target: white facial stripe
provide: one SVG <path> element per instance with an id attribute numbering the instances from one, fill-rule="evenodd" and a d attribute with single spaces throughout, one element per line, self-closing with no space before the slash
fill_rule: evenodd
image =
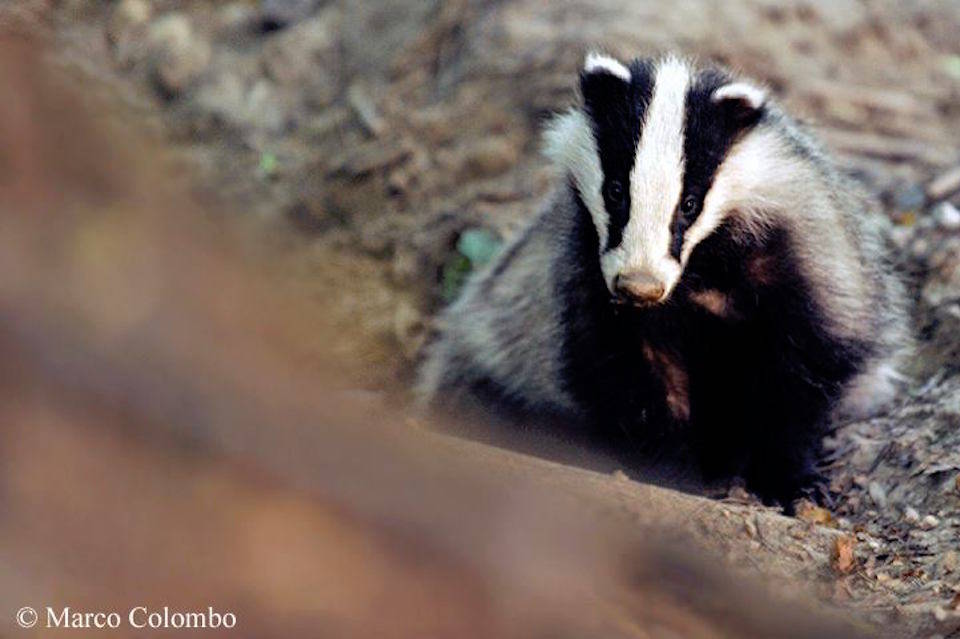
<path id="1" fill-rule="evenodd" d="M 859 261 L 861 257 L 851 246 L 845 234 L 836 230 L 842 227 L 836 202 L 817 185 L 822 179 L 809 164 L 789 149 L 774 129 L 759 128 L 754 130 L 733 146 L 719 169 L 705 201 L 703 213 L 685 235 L 681 258 L 685 263 L 697 244 L 710 234 L 727 216 L 736 215 L 738 232 L 761 238 L 771 227 L 779 226 L 789 230 L 792 247 L 801 273 L 812 282 L 812 291 L 838 335 L 853 335 L 852 328 L 870 321 L 870 309 L 862 302 L 869 297 Z"/>
<path id="2" fill-rule="evenodd" d="M 790 173 L 784 171 L 783 158 L 790 156 L 782 149 L 780 140 L 771 133 L 761 131 L 750 135 L 738 142 L 730 149 L 715 174 L 709 190 L 704 200 L 702 211 L 691 227 L 685 232 L 681 254 L 681 262 L 685 265 L 694 248 L 715 230 L 732 211 L 739 210 L 743 213 L 742 226 L 749 232 L 761 233 L 765 224 L 764 213 L 778 206 L 778 177 Z M 766 99 L 764 91 L 748 83 L 735 82 L 718 88 L 711 96 L 712 101 L 737 100 L 754 109 L 761 109 Z"/>
<path id="3" fill-rule="evenodd" d="M 598 232 L 601 250 L 606 244 L 608 233 L 608 216 L 601 193 L 603 181 L 603 174 L 596 143 L 592 129 L 587 116 L 579 110 L 572 110 L 566 114 L 556 117 L 547 128 L 544 135 L 544 154 L 560 169 L 570 171 L 583 201 L 591 216 Z"/>
<path id="4" fill-rule="evenodd" d="M 792 196 L 793 178 L 802 167 L 784 166 L 784 158 L 790 157 L 781 147 L 782 143 L 772 131 L 756 131 L 745 137 L 734 145 L 718 168 L 710 189 L 705 197 L 702 212 L 685 234 L 680 261 L 685 264 L 694 248 L 715 230 L 732 211 L 739 211 L 746 230 L 761 233 L 767 222 L 765 214 L 788 205 Z"/>
<path id="5" fill-rule="evenodd" d="M 686 94 L 690 80 L 690 70 L 684 62 L 674 58 L 667 58 L 659 64 L 655 77 L 653 94 L 645 115 L 640 142 L 630 177 L 631 212 L 617 260 L 612 255 L 610 260 L 618 263 L 618 271 L 642 270 L 661 278 L 669 291 L 676 282 L 680 273 L 679 265 L 669 254 L 671 235 L 670 228 L 674 213 L 682 192 L 684 127 Z"/>
<path id="6" fill-rule="evenodd" d="M 618 61 L 608 56 L 595 52 L 591 52 L 587 54 L 584 65 L 584 70 L 588 73 L 601 72 L 606 72 L 620 78 L 626 82 L 631 82 L 631 74 L 628 68 Z"/>

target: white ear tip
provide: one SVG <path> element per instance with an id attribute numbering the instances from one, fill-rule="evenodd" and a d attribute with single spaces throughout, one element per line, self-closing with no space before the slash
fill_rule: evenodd
<path id="1" fill-rule="evenodd" d="M 591 52 L 586 55 L 584 66 L 585 73 L 595 73 L 599 72 L 608 73 L 617 77 L 629 83 L 631 79 L 631 74 L 628 68 L 620 62 L 609 56 L 595 52 Z"/>
<path id="2" fill-rule="evenodd" d="M 742 102 L 750 108 L 756 110 L 763 106 L 767 96 L 763 90 L 750 84 L 743 82 L 736 82 L 722 86 L 714 91 L 711 98 L 714 103 L 732 100 Z"/>

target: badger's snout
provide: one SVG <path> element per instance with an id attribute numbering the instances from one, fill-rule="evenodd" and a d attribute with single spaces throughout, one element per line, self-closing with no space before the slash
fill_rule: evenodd
<path id="1" fill-rule="evenodd" d="M 661 279 L 654 275 L 643 271 L 635 271 L 618 274 L 615 278 L 614 283 L 615 294 L 619 302 L 646 305 L 658 303 L 664 300 L 666 296 L 666 285 Z"/>

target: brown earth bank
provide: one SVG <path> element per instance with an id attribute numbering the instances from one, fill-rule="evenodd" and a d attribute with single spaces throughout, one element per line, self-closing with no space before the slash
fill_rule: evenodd
<path id="1" fill-rule="evenodd" d="M 455 636 L 556 633 L 560 636 L 769 636 L 778 617 L 811 593 L 869 633 L 948 637 L 960 632 L 960 280 L 960 10 L 951 2 L 685 2 L 669 8 L 646 2 L 427 2 L 63 0 L 7 6 L 3 23 L 42 35 L 43 47 L 5 55 L 7 84 L 47 105 L 74 99 L 42 91 L 40 59 L 58 69 L 57 82 L 78 86 L 87 110 L 128 128 L 79 138 L 71 128 L 36 129 L 64 118 L 58 109 L 19 111 L 8 103 L 0 127 L 7 167 L 25 167 L 6 208 L 48 211 L 31 225 L 9 227 L 3 333 L 28 367 L 26 400 L 5 401 L 11 444 L 4 446 L 10 510 L 4 555 L 19 558 L 2 591 L 43 593 L 58 580 L 69 593 L 97 566 L 46 552 L 57 540 L 38 532 L 65 525 L 27 505 L 76 498 L 74 517 L 99 540 L 82 551 L 90 560 L 109 556 L 132 524 L 92 502 L 116 483 L 115 504 L 146 494 L 155 506 L 135 519 L 171 523 L 153 560 L 120 544 L 116 572 L 96 579 L 87 601 L 116 592 L 144 566 L 157 598 L 187 577 L 161 561 L 190 531 L 180 525 L 211 509 L 196 542 L 210 557 L 187 602 L 214 591 L 250 607 L 249 618 L 272 619 L 292 591 L 304 625 L 321 615 L 345 637 L 371 630 Z M 672 50 L 724 62 L 766 82 L 790 110 L 810 121 L 852 174 L 876 194 L 898 262 L 911 284 L 920 349 L 912 365 L 913 387 L 887 416 L 837 426 L 827 441 L 834 507 L 802 509 L 799 519 L 784 518 L 738 494 L 712 501 L 428 434 L 394 407 L 438 309 L 472 265 L 457 247 L 466 230 L 506 238 L 545 195 L 552 177 L 538 154 L 538 129 L 546 117 L 570 103 L 581 55 L 594 45 L 625 57 Z M 31 200 L 54 184 L 79 200 L 76 226 L 61 225 L 59 203 Z M 149 169 L 118 174 L 117 149 L 142 138 Z M 729 582 L 762 578 L 778 598 L 726 597 Z M 49 480 L 76 449 L 81 476 L 101 467 L 99 482 Z M 356 569 L 342 594 L 321 571 Z M 682 540 L 679 544 L 641 543 L 652 527 Z M 682 562 L 688 548 L 706 548 L 713 560 Z M 379 423 L 359 436 L 332 424 Z M 74 154 L 38 142 L 57 132 Z M 205 480 L 229 496 L 212 505 Z M 182 492 L 191 498 L 177 508 L 162 495 Z M 226 569 L 240 553 L 254 557 L 243 568 Z M 186 243 L 194 247 L 173 261 L 167 252 Z M 126 265 L 133 255 L 150 258 L 137 271 Z M 263 632 L 293 629 L 264 622 Z M 37 448 L 44 459 L 24 466 Z"/>

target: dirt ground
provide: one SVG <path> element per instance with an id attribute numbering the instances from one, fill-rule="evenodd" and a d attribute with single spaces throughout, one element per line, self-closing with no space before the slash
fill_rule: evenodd
<path id="1" fill-rule="evenodd" d="M 19 17 L 49 34 L 53 63 L 90 80 L 99 95 L 124 102 L 131 121 L 177 155 L 169 166 L 199 201 L 229 212 L 214 219 L 214 225 L 245 227 L 238 241 L 270 265 L 280 286 L 317 308 L 345 338 L 334 343 L 338 356 L 355 363 L 349 385 L 364 396 L 383 398 L 406 383 L 435 313 L 472 265 L 458 240 L 478 230 L 495 243 L 510 234 L 551 187 L 551 174 L 538 153 L 538 132 L 545 118 L 572 101 L 575 74 L 585 50 L 596 45 L 624 58 L 671 50 L 728 64 L 765 82 L 790 111 L 809 121 L 850 172 L 874 194 L 899 266 L 910 286 L 919 348 L 911 367 L 912 389 L 889 414 L 864 422 L 838 424 L 828 439 L 828 472 L 837 501 L 829 510 L 811 506 L 790 522 L 736 493 L 723 502 L 696 502 L 715 530 L 697 531 L 741 568 L 760 556 L 758 572 L 804 580 L 821 598 L 907 636 L 960 637 L 960 211 L 960 10 L 954 2 L 809 1 L 788 4 L 756 0 L 676 2 L 667 10 L 658 2 L 500 0 L 289 1 L 65 0 L 22 4 Z M 762 532 L 768 526 L 817 536 L 820 550 L 805 550 Z M 331 345 L 318 334 L 297 343 L 295 356 L 309 363 Z M 568 477 L 589 495 L 590 474 Z M 780 555 L 789 567 L 770 571 L 770 558 Z M 733 517 L 729 530 L 715 523 Z"/>

